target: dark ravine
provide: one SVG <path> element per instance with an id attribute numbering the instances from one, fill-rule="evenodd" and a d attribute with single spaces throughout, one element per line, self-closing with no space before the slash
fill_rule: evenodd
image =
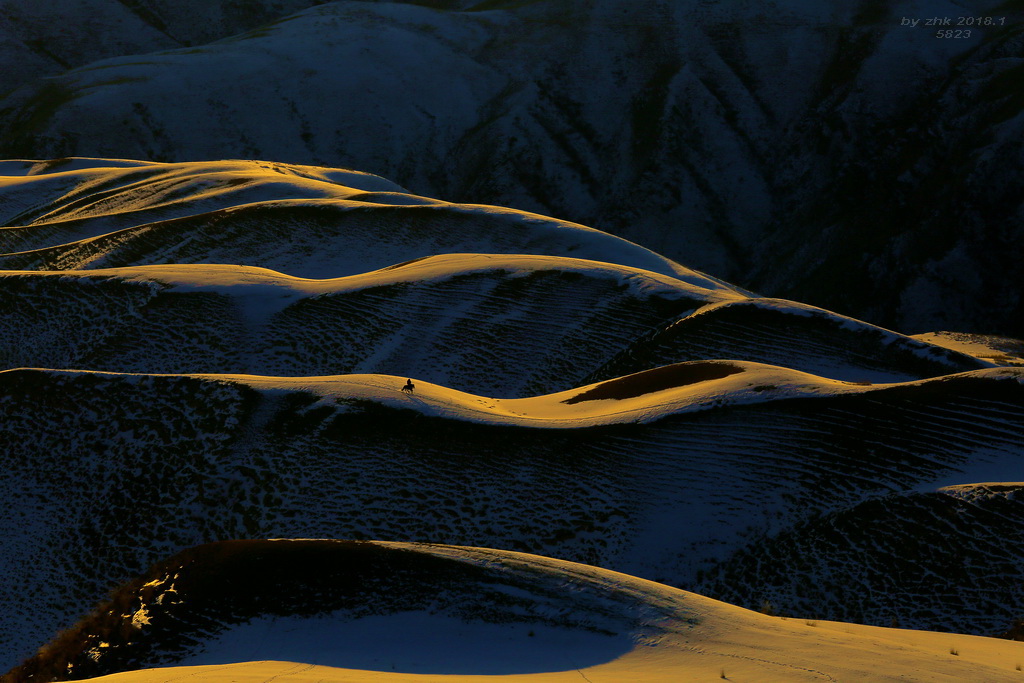
<path id="1" fill-rule="evenodd" d="M 717 379 L 744 372 L 744 368 L 727 362 L 719 361 L 704 361 L 661 366 L 624 377 L 606 381 L 591 389 L 563 401 L 568 404 L 599 400 L 619 400 L 638 397 L 651 393 Z"/>

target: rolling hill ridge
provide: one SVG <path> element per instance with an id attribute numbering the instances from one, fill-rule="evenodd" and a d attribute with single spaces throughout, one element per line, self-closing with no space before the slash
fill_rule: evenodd
<path id="1" fill-rule="evenodd" d="M 112 598 L 4 680 L 10 683 L 39 679 L 58 680 L 129 670 L 112 680 L 157 682 L 186 677 L 243 682 L 272 679 L 289 682 L 369 680 L 394 683 L 432 678 L 476 682 L 498 674 L 511 682 L 590 680 L 658 681 L 731 677 L 761 681 L 888 680 L 937 681 L 978 678 L 1009 682 L 1019 677 L 1013 663 L 1024 650 L 1023 644 L 983 638 L 767 617 L 665 586 L 593 567 L 520 553 L 430 544 L 280 540 L 214 543 L 192 548 L 157 564 L 113 593 Z"/>
<path id="2" fill-rule="evenodd" d="M 17 503 L 0 523 L 0 601 L 9 607 L 0 623 L 5 668 L 18 664 L 114 589 L 174 554 L 214 542 L 312 538 L 348 540 L 337 548 L 384 552 L 376 541 L 492 548 L 480 553 L 528 553 L 582 563 L 757 608 L 769 602 L 784 615 L 992 635 L 1005 632 L 1024 610 L 1024 596 L 1005 577 L 1020 575 L 1019 485 L 1024 439 L 1024 369 L 1014 341 L 940 334 L 910 336 L 805 304 L 760 296 L 599 230 L 518 210 L 421 198 L 382 178 L 348 170 L 250 161 L 174 163 L 75 158 L 0 163 L 0 244 L 0 494 Z M 188 661 L 142 653 L 104 670 Z M 86 625 L 77 657 L 100 646 Z M 200 656 L 182 641 L 155 649 Z"/>
<path id="3" fill-rule="evenodd" d="M 4 593 L 18 627 L 6 627 L 5 640 L 32 642 L 66 622 L 114 581 L 124 580 L 171 551 L 219 538 L 310 537 L 426 541 L 508 548 L 587 562 L 677 585 L 697 585 L 739 551 L 768 545 L 773 535 L 874 498 L 1019 469 L 1024 399 L 1021 369 L 992 369 L 905 384 L 861 386 L 757 364 L 707 362 L 669 366 L 582 389 L 527 399 L 491 399 L 420 382 L 412 396 L 401 393 L 401 378 L 369 375 L 317 378 L 145 375 L 17 370 L 0 373 L 2 432 L 6 443 L 4 493 L 25 501 L 5 525 Z M 981 559 L 964 568 L 972 579 L 933 577 L 942 604 L 906 625 L 972 631 L 973 584 L 985 583 L 990 569 Z M 912 613 L 905 596 L 868 593 L 873 608 Z M 757 607 L 771 584 L 751 580 L 739 602 Z M 1006 627 L 1023 606 L 1002 592 Z M 992 535 L 989 543 L 1006 544 L 1004 524 L 973 531 Z M 906 562 L 918 567 L 934 559 L 923 554 Z M 827 606 L 827 597 L 811 595 L 803 600 Z M 919 520 L 909 516 L 906 534 L 914 534 Z M 982 624 L 1000 620 L 989 612 Z"/>

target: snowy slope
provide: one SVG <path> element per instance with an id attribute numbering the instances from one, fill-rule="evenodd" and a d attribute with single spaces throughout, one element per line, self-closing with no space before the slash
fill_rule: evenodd
<path id="1" fill-rule="evenodd" d="M 858 382 L 895 382 L 991 366 L 994 362 L 988 349 L 953 347 L 939 340 L 912 338 L 821 309 L 789 301 L 760 298 L 748 298 L 707 305 L 693 313 L 667 322 L 636 340 L 632 346 L 597 371 L 590 380 L 607 379 L 662 365 L 714 357 L 742 359 L 794 368 L 826 377 Z"/>
<path id="2" fill-rule="evenodd" d="M 972 598 L 963 602 L 948 627 L 956 631 L 969 622 L 981 626 L 980 631 L 992 635 L 1007 632 L 1020 617 L 1020 607 L 1007 605 L 1005 595 L 1020 595 L 1018 549 L 1024 541 L 1024 483 L 981 483 L 903 493 L 875 499 L 805 522 L 773 538 L 770 544 L 750 546 L 691 587 L 698 592 L 748 604 L 752 587 L 773 612 L 814 617 L 823 614 L 842 620 L 920 628 L 935 624 L 935 615 L 946 610 L 949 603 L 944 586 L 953 583 Z M 1024 471 L 1020 466 L 1001 474 Z"/>
<path id="3" fill-rule="evenodd" d="M 144 372 L 211 372 L 286 375 L 374 372 L 405 374 L 467 390 L 505 396 L 542 393 L 681 361 L 726 358 L 782 365 L 848 381 L 903 381 L 992 366 L 988 362 L 800 304 L 759 298 L 608 234 L 566 222 L 495 207 L 459 205 L 411 195 L 382 178 L 352 171 L 262 162 L 228 161 L 168 164 L 81 158 L 46 162 L 8 161 L 0 169 L 0 214 L 10 227 L 0 230 L 0 266 L 62 272 L 61 277 L 14 272 L 0 278 L 0 314 L 7 323 L 0 333 L 2 367 L 32 366 Z M 488 255 L 421 259 L 444 252 L 493 252 L 545 254 L 555 258 Z M 249 264 L 307 278 L 353 277 L 319 283 L 254 269 Z M 584 263 L 580 257 L 615 264 Z M 208 264 L 194 268 L 169 263 Z"/>
<path id="4" fill-rule="evenodd" d="M 5 66 L 0 72 L 0 95 L 42 77 L 55 76 L 70 68 L 101 59 L 200 44 L 252 29 L 296 11 L 318 4 L 318 0 L 250 0 L 244 3 L 228 0 L 150 0 L 144 3 L 127 3 L 114 0 L 1 0 L 0 5 L 0 62 Z"/>
<path id="5" fill-rule="evenodd" d="M 949 329 L 1023 336 L 1020 293 L 1005 284 L 1005 274 L 1020 260 L 1021 100 L 1021 10 L 1015 3 L 902 0 L 886 4 L 865 0 L 830 6 L 794 0 L 739 4 L 657 0 L 502 2 L 454 3 L 339 2 L 313 7 L 261 28 L 204 45 L 95 62 L 34 83 L 0 100 L 0 155 L 35 158 L 82 155 L 178 160 L 243 156 L 358 168 L 385 175 L 420 194 L 517 207 L 597 226 L 726 279 L 908 332 Z M 936 38 L 932 28 L 903 26 L 902 18 L 992 16 L 995 24 L 958 39 Z M 835 272 L 845 272 L 860 284 L 836 283 Z"/>
<path id="6" fill-rule="evenodd" d="M 0 203 L 5 229 L 0 230 L 0 267 L 7 269 L 60 270 L 166 263 L 230 263 L 269 268 L 300 277 L 340 277 L 439 253 L 522 253 L 565 256 L 610 262 L 674 276 L 700 286 L 736 290 L 733 286 L 690 269 L 635 244 L 582 225 L 501 207 L 455 204 L 411 195 L 387 180 L 357 171 L 250 161 L 202 162 L 167 164 L 98 159 L 71 159 L 49 162 L 9 161 L 0 167 Z"/>
<path id="7" fill-rule="evenodd" d="M 132 670 L 99 680 L 154 683 L 196 677 L 213 681 L 484 681 L 497 675 L 514 682 L 729 680 L 786 681 L 1012 681 L 1018 679 L 1024 644 L 969 636 L 885 629 L 848 624 L 772 618 L 669 587 L 593 567 L 526 554 L 467 547 L 306 540 L 232 542 L 196 547 L 155 565 L 141 577 L 117 589 L 109 600 L 9 678 L 11 683 L 42 678 L 58 680 Z"/>
<path id="8" fill-rule="evenodd" d="M 462 390 L 509 397 L 552 392 L 682 361 L 719 358 L 771 363 L 845 381 L 904 381 L 992 366 L 990 362 L 791 302 L 743 297 L 710 281 L 706 288 L 665 276 L 611 264 L 560 257 L 489 254 L 449 254 L 416 260 L 368 273 L 327 280 L 301 279 L 246 266 L 170 265 L 55 272 L 0 272 L 0 366 L 65 368 L 150 373 L 195 372 L 299 376 L 371 372 L 415 377 Z"/>
<path id="9" fill-rule="evenodd" d="M 889 622 L 893 610 L 914 626 L 984 633 L 1003 631 L 1024 608 L 1019 594 L 992 574 L 1018 571 L 1018 560 L 991 550 L 1019 534 L 1014 518 L 958 527 L 951 540 L 973 531 L 980 558 L 961 571 L 935 577 L 929 594 L 886 572 L 887 548 L 927 535 L 922 528 L 949 510 L 966 520 L 1003 503 L 958 504 L 937 487 L 1021 479 L 1022 373 L 987 344 L 966 345 L 948 334 L 917 339 L 805 304 L 757 296 L 599 230 L 516 210 L 422 198 L 376 175 L 332 168 L 252 161 L 157 163 L 118 159 L 75 158 L 0 162 L 0 242 L 0 370 L 0 496 L 19 502 L 0 524 L 0 601 L 10 606 L 0 623 L 6 667 L 15 664 L 107 591 L 163 557 L 196 544 L 240 538 L 309 537 L 425 541 L 502 548 L 563 557 L 703 591 L 755 608 L 769 597 L 788 613 Z M 790 575 L 762 568 L 819 547 L 822 525 L 856 528 L 877 523 L 876 512 L 891 520 L 874 545 L 854 533 Z M 921 548 L 900 572 L 926 571 L 933 558 Z M 836 586 L 864 585 L 864 598 L 838 600 Z M 417 383 L 412 395 L 398 391 L 407 376 Z"/>
<path id="10" fill-rule="evenodd" d="M 0 208 L 0 499 L 11 502 L 0 526 L 0 670 L 17 664 L 118 586 L 182 549 L 230 539 L 329 538 L 445 543 L 502 549 L 340 544 L 343 575 L 362 565 L 373 598 L 283 550 L 283 568 L 310 571 L 291 591 L 261 580 L 248 549 L 234 555 L 228 585 L 242 574 L 264 601 L 226 604 L 220 588 L 175 604 L 175 570 L 129 583 L 105 623 L 82 621 L 72 677 L 155 664 L 204 664 L 267 656 L 298 662 L 129 674 L 149 681 L 182 678 L 385 680 L 449 671 L 535 680 L 826 679 L 1016 680 L 1019 648 L 969 637 L 899 632 L 814 621 L 829 617 L 982 634 L 1001 633 L 1024 614 L 1021 576 L 1024 391 L 1019 340 L 934 331 L 939 328 L 1023 336 L 1020 290 L 1009 283 L 1021 253 L 1022 10 L 1018 3 L 982 2 L 719 3 L 691 0 L 332 2 L 281 0 L 140 2 L 0 0 L 0 158 Z M 957 41 L 899 24 L 901 18 L 973 13 L 1007 18 Z M 801 618 L 772 620 L 669 588 L 667 584 Z M 397 649 L 380 632 L 436 636 L 430 653 Z M 811 305 L 760 297 L 691 267 Z M 361 553 L 406 567 L 394 574 L 352 559 Z M 325 661 L 312 644 L 347 638 Z M 68 674 L 59 646 L 45 665 Z M 447 647 L 445 637 L 473 640 L 472 649 Z M 199 585 L 219 564 L 199 562 Z"/>
<path id="11" fill-rule="evenodd" d="M 991 335 L 978 335 L 947 331 L 928 333 L 914 336 L 920 340 L 932 344 L 943 346 L 952 350 L 972 355 L 1000 365 L 1024 365 L 1024 344 L 1021 340 Z"/>
<path id="12" fill-rule="evenodd" d="M 711 303 L 741 296 L 733 291 L 700 287 L 662 275 L 599 262 L 544 256 L 450 254 L 428 257 L 379 271 L 330 280 L 299 279 L 259 268 L 214 265 L 160 266 L 41 273 L 0 271 L 0 365 L 4 367 L 43 367 L 157 373 L 196 372 L 300 376 L 374 372 L 415 377 L 463 390 L 499 396 L 521 396 L 569 389 L 652 327 Z"/>
<path id="13" fill-rule="evenodd" d="M 404 378 L 375 375 L 306 378 L 129 375 L 23 370 L 0 372 L 0 437 L 4 442 L 0 496 L 22 501 L 2 523 L 2 601 L 12 607 L 1 627 L 15 654 L 25 655 L 112 585 L 142 571 L 161 556 L 198 543 L 232 538 L 317 537 L 426 541 L 508 548 L 582 561 L 686 587 L 778 534 L 872 498 L 957 481 L 990 481 L 992 471 L 1020 471 L 1024 396 L 1020 369 L 999 368 L 903 384 L 866 386 L 828 380 L 785 368 L 737 362 L 680 364 L 548 396 L 497 400 L 419 381 L 412 396 L 399 391 Z M 945 597 L 917 626 L 986 632 L 993 619 L 971 620 L 975 585 L 990 585 L 985 562 L 964 568 L 972 576 L 934 576 L 935 593 Z M 863 600 L 880 610 L 891 601 L 865 564 L 846 568 L 873 587 Z M 1016 592 L 1001 593 L 1007 616 L 1024 608 Z M 741 601 L 757 606 L 764 587 L 752 581 Z M 798 572 L 812 579 L 809 601 L 826 606 L 826 595 L 813 596 L 815 571 Z M 1005 526 L 976 528 L 977 534 L 1004 533 Z"/>

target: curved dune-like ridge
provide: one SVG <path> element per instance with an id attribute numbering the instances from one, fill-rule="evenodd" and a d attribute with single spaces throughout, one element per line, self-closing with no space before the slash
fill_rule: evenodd
<path id="1" fill-rule="evenodd" d="M 354 538 L 345 545 L 311 545 L 353 557 L 402 557 L 408 570 L 448 566 L 399 587 L 387 571 L 363 572 L 379 588 L 373 599 L 325 590 L 275 594 L 249 561 L 272 549 L 301 547 L 255 541 L 230 554 L 278 614 L 299 618 L 280 639 L 279 623 L 243 625 L 244 600 L 224 613 L 213 588 L 178 604 L 164 577 L 135 582 L 106 622 L 88 621 L 79 630 L 78 660 L 49 659 L 48 672 L 72 677 L 172 664 L 211 665 L 260 657 L 253 643 L 282 646 L 263 656 L 305 663 L 193 669 L 174 675 L 378 677 L 455 673 L 559 680 L 585 672 L 632 681 L 630 671 L 675 680 L 709 662 L 750 666 L 753 680 L 862 677 L 804 649 L 808 631 L 774 631 L 786 653 L 756 658 L 758 637 L 730 651 L 731 633 L 765 633 L 784 621 L 714 621 L 668 584 L 787 614 L 983 634 L 1007 633 L 1024 597 L 1002 577 L 1020 576 L 1020 559 L 1005 550 L 1022 544 L 1018 486 L 967 483 L 1015 479 L 1024 458 L 1024 368 L 1011 366 L 1019 341 L 911 337 L 796 302 L 762 298 L 599 230 L 514 209 L 451 203 L 410 194 L 382 177 L 332 168 L 238 160 L 165 164 L 129 160 L 0 161 L 0 499 L 16 502 L 0 520 L 0 669 L 16 664 L 105 595 L 160 560 L 200 545 L 234 539 Z M 170 613 L 201 621 L 213 613 L 221 657 L 241 647 L 251 654 L 217 662 L 159 619 L 161 594 Z M 433 633 L 436 657 L 412 661 L 389 644 Z M 291 647 L 325 640 L 351 645 L 339 659 L 313 660 Z M 322 593 L 345 618 L 309 620 Z M 398 601 L 420 595 L 424 614 L 410 615 Z M 378 539 L 464 548 L 356 543 Z M 913 670 L 941 674 L 927 662 L 898 660 Z M 453 669 L 437 658 L 476 653 Z M 289 572 L 298 551 L 284 551 L 280 566 Z"/>
<path id="2" fill-rule="evenodd" d="M 404 374 L 471 392 L 502 396 L 546 393 L 674 363 L 719 357 L 784 366 L 843 381 L 899 382 L 989 367 L 991 362 L 794 302 L 748 297 L 694 277 L 700 284 L 626 266 L 565 257 L 499 254 L 441 254 L 350 276 L 321 280 L 295 277 L 256 267 L 212 264 L 159 265 L 80 271 L 0 271 L 0 360 L 5 367 L 50 367 L 156 373 L 208 373 L 306 376 L 357 373 Z"/>
<path id="3" fill-rule="evenodd" d="M 135 382 L 134 378 L 163 377 L 238 384 L 264 392 L 304 392 L 334 404 L 369 401 L 384 407 L 411 411 L 427 416 L 500 426 L 573 429 L 620 424 L 644 423 L 694 411 L 788 400 L 861 396 L 920 394 L 926 400 L 934 393 L 955 393 L 962 387 L 987 384 L 1006 389 L 1006 398 L 1024 396 L 1024 368 L 994 368 L 910 382 L 883 384 L 856 383 L 827 379 L 796 370 L 741 361 L 716 360 L 681 363 L 552 394 L 533 397 L 507 399 L 481 396 L 418 380 L 412 392 L 403 391 L 403 378 L 384 375 L 358 375 L 283 377 L 231 374 L 156 375 L 25 368 L 0 371 L 0 386 L 8 374 L 43 373 L 74 382 L 77 375 L 95 375 L 115 381 Z"/>
<path id="4" fill-rule="evenodd" d="M 173 263 L 237 263 L 267 268 L 306 278 L 327 278 L 349 275 L 435 254 L 469 252 L 557 255 L 609 262 L 670 275 L 704 287 L 737 290 L 734 286 L 684 267 L 634 243 L 582 225 L 503 207 L 451 203 L 410 195 L 400 187 L 376 176 L 347 170 L 240 161 L 169 164 L 122 162 L 127 165 L 104 168 L 102 160 L 83 160 L 70 171 L 0 177 L 0 223 L 11 227 L 0 229 L 0 267 L 10 270 L 73 270 Z M 54 162 L 19 162 L 44 168 Z"/>
<path id="5" fill-rule="evenodd" d="M 699 361 L 662 367 L 575 389 L 537 397 L 509 399 L 483 397 L 421 382 L 412 395 L 394 394 L 402 385 L 400 378 L 383 376 L 305 377 L 296 378 L 216 375 L 195 375 L 199 378 L 234 381 L 264 390 L 304 390 L 334 400 L 368 400 L 429 415 L 483 423 L 546 428 L 577 428 L 616 424 L 648 422 L 681 413 L 749 403 L 873 394 L 942 391 L 946 386 L 967 383 L 1009 382 L 1024 386 L 1024 370 L 1013 368 L 995 368 L 911 382 L 876 385 L 830 380 L 795 370 L 740 361 Z"/>
<path id="6" fill-rule="evenodd" d="M 671 366 L 555 394 L 519 399 L 487 398 L 420 381 L 411 395 L 400 390 L 405 378 L 375 375 L 312 378 L 206 375 L 149 375 L 20 369 L 0 372 L 0 438 L 11 445 L 2 455 L 1 495 L 23 501 L 0 525 L 3 547 L 0 595 L 18 626 L 4 626 L 3 638 L 23 649 L 76 616 L 75 606 L 95 601 L 111 582 L 124 581 L 162 556 L 191 545 L 225 538 L 288 537 L 381 538 L 501 547 L 581 561 L 679 585 L 693 585 L 739 552 L 812 518 L 896 492 L 990 477 L 992 471 L 1020 468 L 1024 397 L 1021 369 L 997 368 L 914 382 L 869 386 L 827 380 L 793 370 L 731 360 Z M 955 623 L 973 599 L 969 584 L 985 582 L 983 565 L 970 581 L 932 579 L 942 607 L 916 622 L 923 628 Z M 742 602 L 756 607 L 766 587 L 751 580 Z M 1024 609 L 1012 594 L 1003 596 L 1008 609 Z"/>
<path id="7" fill-rule="evenodd" d="M 897 382 L 994 366 L 990 353 L 981 358 L 970 351 L 985 352 L 985 348 L 948 346 L 941 342 L 910 337 L 822 309 L 790 301 L 764 298 L 744 298 L 712 303 L 678 319 L 669 321 L 647 333 L 593 374 L 591 380 L 605 379 L 661 365 L 717 357 L 729 357 L 794 368 L 837 379 L 866 382 Z"/>
<path id="8" fill-rule="evenodd" d="M 712 280 L 695 283 L 654 272 L 625 266 L 614 262 L 603 262 L 560 256 L 523 254 L 445 253 L 389 265 L 378 270 L 327 279 L 304 278 L 260 267 L 225 264 L 163 264 L 99 269 L 58 271 L 14 270 L 0 271 L 0 277 L 20 276 L 97 278 L 106 277 L 130 281 L 152 281 L 184 289 L 213 290 L 255 285 L 259 286 L 288 288 L 303 296 L 312 296 L 401 284 L 416 284 L 471 274 L 497 271 L 520 276 L 539 271 L 551 270 L 612 279 L 633 290 L 680 297 L 688 295 L 713 301 L 737 299 L 744 295 L 720 287 Z"/>
<path id="9" fill-rule="evenodd" d="M 153 215 L 179 218 L 264 200 L 325 199 L 347 200 L 368 195 L 387 197 L 408 194 L 405 189 L 381 177 L 352 170 L 245 160 L 233 160 L 175 163 L 85 158 L 68 158 L 44 161 L 12 160 L 0 162 L 0 223 L 12 227 L 4 237 L 29 237 L 44 227 L 67 222 L 79 226 L 84 221 L 109 221 L 107 231 L 150 222 Z"/>
<path id="10" fill-rule="evenodd" d="M 406 374 L 473 392 L 509 396 L 545 393 L 575 386 L 595 368 L 653 326 L 709 303 L 741 296 L 728 290 L 708 289 L 666 276 L 618 265 L 560 257 L 493 254 L 445 254 L 391 266 L 380 271 L 327 280 L 302 279 L 259 268 L 222 265 L 160 265 L 104 270 L 50 272 L 0 271 L 0 361 L 5 366 L 51 367 L 158 373 L 234 373 L 295 376 L 358 373 Z"/>
<path id="11" fill-rule="evenodd" d="M 304 540 L 229 542 L 196 547 L 155 565 L 141 577 L 119 588 L 108 601 L 7 678 L 13 683 L 43 675 L 54 681 L 108 674 L 96 681 L 154 683 L 199 676 L 205 680 L 366 681 L 483 681 L 497 675 L 514 682 L 595 680 L 650 681 L 731 679 L 764 681 L 1017 680 L 1015 665 L 1024 652 L 1022 643 L 943 633 L 914 632 L 849 624 L 769 617 L 690 593 L 608 570 L 528 554 L 471 547 L 395 543 Z M 252 656 L 280 661 L 249 661 Z"/>

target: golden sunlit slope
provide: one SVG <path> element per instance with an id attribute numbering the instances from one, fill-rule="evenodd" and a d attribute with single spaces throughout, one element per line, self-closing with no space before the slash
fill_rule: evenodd
<path id="1" fill-rule="evenodd" d="M 234 373 L 296 376 L 359 373 L 405 374 L 468 391 L 508 397 L 544 393 L 576 386 L 598 366 L 656 324 L 693 312 L 706 304 L 741 296 L 708 280 L 705 287 L 668 276 L 612 264 L 561 257 L 494 254 L 443 254 L 392 266 L 380 271 L 327 280 L 300 279 L 260 268 L 216 265 L 169 265 L 59 272 L 0 272 L 0 367 L 49 367 L 158 373 Z M 936 364 L 930 375 L 966 367 Z"/>
<path id="2" fill-rule="evenodd" d="M 404 376 L 277 377 L 209 375 L 146 375 L 20 369 L 0 372 L 0 439 L 10 446 L 0 454 L 0 496 L 21 501 L 0 524 L 0 600 L 10 606 L 1 634 L 26 655 L 116 584 L 180 548 L 222 539 L 315 537 L 427 541 L 513 549 L 571 559 L 687 587 L 711 586 L 739 554 L 769 559 L 778 536 L 780 557 L 811 539 L 799 536 L 816 518 L 856 507 L 866 500 L 972 481 L 992 481 L 1020 468 L 1024 397 L 1021 369 L 997 368 L 905 383 L 869 386 L 828 380 L 794 370 L 739 361 L 705 361 L 665 367 L 551 395 L 507 400 L 472 394 L 418 380 L 412 394 L 401 392 Z M 815 588 L 840 565 L 865 588 L 859 606 L 865 619 L 888 624 L 895 609 L 902 625 L 992 633 L 1004 631 L 1024 608 L 1019 595 L 991 578 L 1020 568 L 1020 557 L 974 551 L 960 573 L 929 577 L 928 610 L 917 610 L 920 586 L 873 573 L 890 542 L 942 517 L 904 513 L 892 533 L 879 535 L 873 552 L 858 552 L 855 544 L 794 565 L 796 603 L 841 609 Z M 980 551 L 991 543 L 1024 544 L 1024 528 L 1014 515 L 989 514 L 968 530 Z M 767 594 L 764 571 L 728 585 L 736 601 L 756 607 Z M 905 556 L 907 567 L 924 573 L 946 549 Z"/>
<path id="3" fill-rule="evenodd" d="M 10 246 L 42 246 L 40 235 L 55 234 L 54 227 L 63 227 L 67 236 L 96 234 L 151 222 L 155 218 L 183 217 L 242 205 L 261 200 L 316 199 L 357 200 L 370 194 L 400 202 L 405 189 L 378 176 L 347 170 L 243 160 L 178 163 L 160 163 L 137 160 L 72 158 L 42 161 L 16 160 L 0 161 L 0 193 L 3 225 L 23 228 L 3 233 Z M 424 198 L 416 203 L 433 203 Z"/>
<path id="4" fill-rule="evenodd" d="M 666 366 L 554 394 L 520 399 L 501 399 L 479 396 L 420 381 L 414 393 L 396 392 L 403 385 L 399 378 L 379 375 L 353 375 L 333 377 L 285 377 L 196 375 L 197 378 L 238 382 L 262 390 L 300 390 L 318 395 L 329 401 L 372 401 L 397 408 L 411 409 L 422 414 L 490 424 L 540 428 L 553 427 L 571 429 L 614 424 L 651 422 L 676 414 L 735 405 L 770 403 L 783 400 L 852 397 L 873 398 L 877 395 L 919 393 L 924 397 L 974 384 L 1004 386 L 1010 396 L 1024 390 L 1024 370 L 1015 368 L 995 368 L 913 382 L 874 385 L 831 380 L 791 369 L 739 361 L 699 361 Z"/>
<path id="5" fill-rule="evenodd" d="M 56 681 L 121 671 L 96 680 L 111 683 L 169 683 L 186 677 L 212 681 L 373 682 L 479 683 L 496 679 L 519 683 L 565 682 L 774 681 L 1018 681 L 1024 643 L 944 633 L 906 631 L 833 622 L 770 617 L 620 573 L 535 555 L 479 548 L 397 543 L 318 541 L 249 541 L 198 546 L 157 564 L 142 577 L 119 588 L 107 602 L 5 680 L 15 683 L 37 676 Z"/>
<path id="6" fill-rule="evenodd" d="M 934 332 L 914 336 L 916 338 L 931 344 L 940 345 L 955 351 L 965 353 L 1003 365 L 1024 365 L 1024 344 L 1021 340 L 991 335 L 982 335 L 953 332 Z"/>
<path id="7" fill-rule="evenodd" d="M 47 162 L 9 161 L 0 167 L 0 221 L 0 268 L 12 270 L 72 270 L 175 263 L 227 263 L 268 268 L 299 277 L 330 278 L 355 274 L 434 254 L 478 252 L 566 256 L 608 262 L 670 275 L 698 285 L 734 290 L 733 286 L 687 268 L 626 240 L 575 223 L 500 207 L 452 203 L 416 196 L 377 176 L 346 170 L 251 161 L 196 162 L 171 164 L 103 159 L 70 159 Z"/>
<path id="8" fill-rule="evenodd" d="M 547 393 L 682 361 L 725 358 L 785 366 L 833 379 L 882 382 L 903 381 L 991 367 L 992 363 L 818 309 L 791 302 L 747 297 L 693 273 L 682 279 L 619 265 L 565 257 L 497 254 L 442 254 L 347 277 L 322 280 L 297 278 L 261 268 L 206 264 L 145 266 L 77 271 L 0 271 L 0 367 L 39 367 L 131 372 L 287 375 L 404 374 L 465 391 L 507 397 Z"/>

